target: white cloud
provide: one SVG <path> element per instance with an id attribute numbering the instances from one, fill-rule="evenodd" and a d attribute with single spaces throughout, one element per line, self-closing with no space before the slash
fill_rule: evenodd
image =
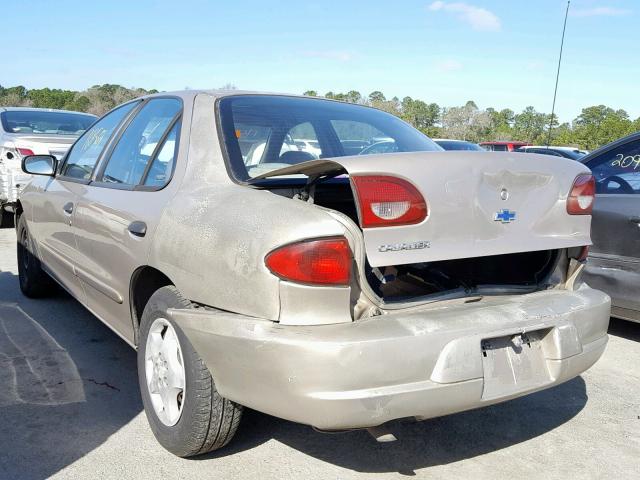
<path id="1" fill-rule="evenodd" d="M 313 58 L 319 58 L 323 59 L 336 60 L 342 62 L 347 62 L 353 59 L 354 55 L 350 52 L 346 51 L 332 50 L 328 50 L 326 51 L 311 51 L 303 52 L 303 56 Z"/>
<path id="2" fill-rule="evenodd" d="M 456 60 L 452 59 L 447 59 L 436 64 L 436 69 L 440 72 L 446 73 L 460 70 L 463 68 L 463 64 Z"/>
<path id="3" fill-rule="evenodd" d="M 630 10 L 611 7 L 593 7 L 595 8 L 579 9 L 570 10 L 570 16 L 581 17 L 606 16 L 620 16 L 630 14 L 631 12 Z"/>
<path id="4" fill-rule="evenodd" d="M 435 12 L 442 11 L 456 14 L 459 19 L 469 24 L 474 30 L 485 31 L 497 31 L 501 29 L 501 22 L 497 15 L 487 9 L 462 2 L 455 2 L 435 1 L 429 5 L 428 9 Z"/>

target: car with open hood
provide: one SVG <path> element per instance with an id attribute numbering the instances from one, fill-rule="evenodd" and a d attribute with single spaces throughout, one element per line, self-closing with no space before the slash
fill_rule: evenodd
<path id="1" fill-rule="evenodd" d="M 426 136 L 393 115 L 369 107 L 315 98 L 233 91 L 189 91 L 152 95 L 123 104 L 102 117 L 78 139 L 62 161 L 41 154 L 23 159 L 24 170 L 36 178 L 22 191 L 16 208 L 20 289 L 29 297 L 48 294 L 52 278 L 138 351 L 138 371 L 143 405 L 153 432 L 161 444 L 176 455 L 191 456 L 225 446 L 234 435 L 244 406 L 322 430 L 368 429 L 379 441 L 392 439 L 383 425 L 401 417 L 421 420 L 497 403 L 562 383 L 582 373 L 601 357 L 606 345 L 611 299 L 581 281 L 590 234 L 594 181 L 589 169 L 578 162 L 541 155 L 483 152 L 445 152 Z M 392 152 L 380 152 L 378 144 L 393 141 Z M 311 153 L 305 142 L 315 142 Z"/>

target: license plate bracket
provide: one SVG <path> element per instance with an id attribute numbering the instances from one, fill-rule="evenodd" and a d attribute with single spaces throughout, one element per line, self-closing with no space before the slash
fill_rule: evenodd
<path id="1" fill-rule="evenodd" d="M 544 355 L 542 340 L 549 330 L 541 330 L 525 333 L 516 333 L 505 336 L 481 340 L 482 359 L 484 376 L 483 399 L 489 400 L 531 390 L 551 382 L 551 378 Z"/>

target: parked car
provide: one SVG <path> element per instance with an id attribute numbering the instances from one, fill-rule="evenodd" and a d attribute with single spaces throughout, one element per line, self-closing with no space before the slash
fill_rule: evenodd
<path id="1" fill-rule="evenodd" d="M 640 321 L 640 132 L 639 132 L 613 142 L 582 158 L 582 162 L 593 171 L 596 181 L 596 200 L 593 213 L 592 236 L 593 244 L 589 253 L 589 260 L 585 277 L 589 284 L 608 293 L 612 299 L 612 315 L 636 322 Z"/>
<path id="2" fill-rule="evenodd" d="M 521 153 L 535 153 L 568 158 L 574 160 L 579 160 L 589 152 L 572 147 L 554 146 L 525 146 L 517 149 L 514 151 Z"/>
<path id="3" fill-rule="evenodd" d="M 36 154 L 49 154 L 61 159 L 70 146 L 97 118 L 93 115 L 69 111 L 16 107 L 0 107 L 0 226 L 11 225 L 13 218 L 13 211 L 18 192 L 32 178 L 21 171 L 21 161 L 24 156 Z"/>
<path id="4" fill-rule="evenodd" d="M 593 180 L 588 169 L 580 163 L 530 155 L 517 162 L 502 154 L 442 151 L 433 141 L 393 115 L 367 107 L 317 98 L 208 91 L 191 91 L 152 95 L 123 104 L 101 118 L 77 140 L 62 162 L 43 154 L 24 158 L 24 170 L 37 177 L 23 189 L 16 207 L 20 290 L 30 298 L 48 293 L 52 277 L 138 351 L 138 371 L 143 405 L 153 432 L 161 444 L 176 455 L 191 456 L 222 447 L 233 438 L 244 406 L 322 430 L 366 428 L 379 439 L 390 439 L 382 424 L 398 418 L 426 419 L 500 402 L 559 384 L 580 374 L 598 360 L 606 346 L 611 299 L 580 281 L 590 228 Z M 292 151 L 281 151 L 289 131 L 304 124 L 312 127 L 323 155 L 318 159 L 292 164 Z M 252 127 L 267 129 L 267 145 L 258 165 L 246 165 L 242 145 Z M 357 145 L 375 145 L 374 137 L 394 139 L 396 153 L 346 156 Z"/>
<path id="5" fill-rule="evenodd" d="M 518 141 L 492 141 L 490 142 L 481 142 L 479 145 L 486 150 L 493 151 L 506 151 L 511 152 L 521 147 L 531 145 L 530 143 Z"/>
<path id="6" fill-rule="evenodd" d="M 466 141 L 451 139 L 432 139 L 445 150 L 450 151 L 450 150 L 459 151 L 485 151 L 487 150 L 475 143 Z"/>

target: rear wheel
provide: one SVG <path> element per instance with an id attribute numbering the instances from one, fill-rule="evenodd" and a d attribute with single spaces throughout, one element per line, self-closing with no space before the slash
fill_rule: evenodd
<path id="1" fill-rule="evenodd" d="M 242 406 L 221 397 L 216 390 L 214 381 L 204 363 L 182 331 L 166 314 L 168 308 L 190 308 L 190 302 L 183 298 L 175 287 L 167 286 L 159 289 L 151 297 L 145 307 L 141 320 L 138 350 L 138 375 L 144 408 L 152 430 L 160 444 L 175 455 L 185 457 L 201 454 L 224 447 L 236 432 L 242 413 Z"/>
<path id="2" fill-rule="evenodd" d="M 32 253 L 32 241 L 27 228 L 26 221 L 22 215 L 18 220 L 17 237 L 17 254 L 19 285 L 22 292 L 25 296 L 32 298 L 36 298 L 44 296 L 49 293 L 54 286 L 52 279 L 42 268 L 41 264 L 37 257 Z"/>

